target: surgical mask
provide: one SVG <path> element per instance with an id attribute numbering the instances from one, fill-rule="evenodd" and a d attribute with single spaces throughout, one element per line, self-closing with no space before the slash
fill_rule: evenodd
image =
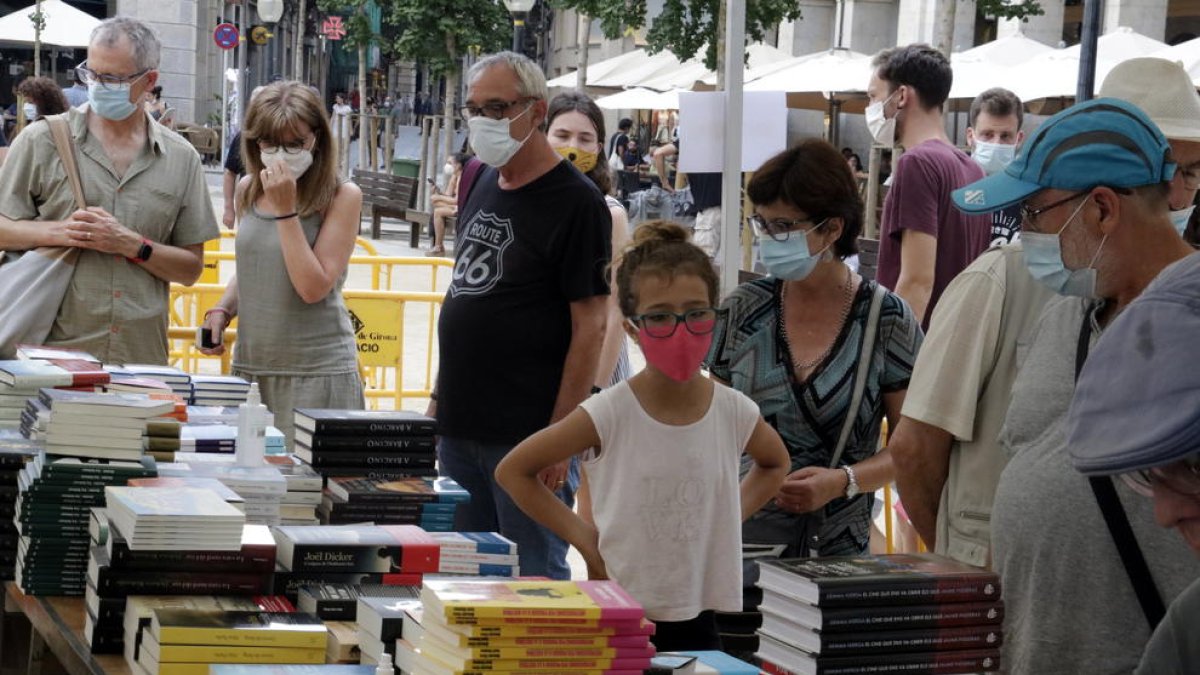
<path id="1" fill-rule="evenodd" d="M 1106 234 L 1087 268 L 1075 270 L 1066 269 L 1062 254 L 1060 236 L 1077 216 L 1090 198 L 1090 194 L 1075 210 L 1061 229 L 1054 234 L 1023 231 L 1021 238 L 1027 267 L 1032 277 L 1058 294 L 1089 299 L 1096 299 L 1097 270 L 1093 267 L 1107 239 Z"/>
<path id="2" fill-rule="evenodd" d="M 1172 223 L 1178 233 L 1182 236 L 1184 233 L 1191 218 L 1192 214 L 1195 209 L 1195 204 L 1182 209 L 1170 211 Z"/>
<path id="3" fill-rule="evenodd" d="M 559 154 L 570 161 L 583 173 L 591 171 L 596 165 L 598 161 L 598 157 L 597 153 L 583 150 L 570 146 L 557 148 L 555 149 Z"/>
<path id="4" fill-rule="evenodd" d="M 496 168 L 501 168 L 507 164 L 533 133 L 533 129 L 520 141 L 511 137 L 510 130 L 512 122 L 526 114 L 533 106 L 529 106 L 515 118 L 505 118 L 497 120 L 482 116 L 474 117 L 468 120 L 469 136 L 471 147 L 482 162 Z"/>
<path id="5" fill-rule="evenodd" d="M 809 276 L 818 264 L 823 253 L 828 250 L 829 246 L 814 254 L 810 253 L 805 232 L 793 232 L 786 241 L 777 241 L 769 237 L 759 238 L 760 257 L 769 274 L 782 280 L 799 281 Z"/>
<path id="6" fill-rule="evenodd" d="M 446 162 L 443 167 L 443 171 L 444 175 L 448 176 L 452 176 L 454 172 L 454 166 L 451 162 Z"/>
<path id="7" fill-rule="evenodd" d="M 865 111 L 866 122 L 873 139 L 877 144 L 888 147 L 895 146 L 896 117 L 886 118 L 885 113 L 885 106 L 897 92 L 893 92 L 885 100 L 870 104 Z"/>
<path id="8" fill-rule="evenodd" d="M 642 350 L 646 361 L 669 378 L 678 382 L 686 382 L 698 373 L 701 363 L 710 350 L 712 339 L 712 332 L 700 335 L 694 334 L 681 322 L 672 335 L 664 338 L 650 336 L 644 328 L 640 329 L 638 343 Z"/>
<path id="9" fill-rule="evenodd" d="M 261 152 L 261 157 L 264 167 L 269 168 L 281 159 L 291 172 L 293 177 L 298 180 L 313 164 L 314 159 L 311 150 L 302 150 L 296 153 L 289 153 L 280 147 L 273 150 Z"/>
<path id="10" fill-rule="evenodd" d="M 32 103 L 23 103 L 23 110 L 26 121 L 30 121 L 34 120 L 38 117 L 36 104 Z"/>
<path id="11" fill-rule="evenodd" d="M 989 176 L 1003 171 L 1014 158 L 1016 151 L 1016 146 L 1012 145 L 986 142 L 975 140 L 972 155 L 973 159 L 980 165 Z"/>
<path id="12" fill-rule="evenodd" d="M 130 99 L 131 83 L 116 85 L 109 85 L 107 88 L 98 83 L 88 85 L 89 107 L 102 118 L 113 121 L 120 121 L 126 119 L 136 112 L 137 107 Z"/>

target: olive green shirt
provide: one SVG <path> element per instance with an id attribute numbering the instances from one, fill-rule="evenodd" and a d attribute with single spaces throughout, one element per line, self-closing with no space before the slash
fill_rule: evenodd
<path id="1" fill-rule="evenodd" d="M 201 244 L 219 235 L 200 157 L 185 139 L 148 118 L 148 143 L 122 177 L 117 174 L 99 139 L 87 131 L 85 106 L 66 113 L 76 149 L 86 204 L 103 208 L 125 226 L 152 241 L 179 247 Z M 168 283 L 122 257 L 83 249 L 46 344 L 69 346 L 87 351 L 106 363 L 167 363 Z M 66 220 L 76 209 L 73 194 L 47 125 L 34 122 L 14 140 L 0 174 L 0 213 L 11 220 Z"/>

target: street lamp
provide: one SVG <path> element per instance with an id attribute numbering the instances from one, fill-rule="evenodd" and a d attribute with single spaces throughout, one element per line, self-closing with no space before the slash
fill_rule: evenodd
<path id="1" fill-rule="evenodd" d="M 526 17 L 536 3 L 536 0 L 504 0 L 504 4 L 509 11 L 513 18 L 513 24 L 514 30 L 512 51 L 518 53 L 522 53 L 522 40 Z"/>
<path id="2" fill-rule="evenodd" d="M 281 19 L 284 9 L 284 4 L 283 0 L 258 0 L 257 7 L 258 14 L 261 20 L 266 23 L 276 23 Z"/>

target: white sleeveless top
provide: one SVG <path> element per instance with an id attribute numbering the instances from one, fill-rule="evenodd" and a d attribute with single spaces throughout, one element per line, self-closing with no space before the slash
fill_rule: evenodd
<path id="1" fill-rule="evenodd" d="M 581 403 L 593 422 L 602 441 L 599 457 L 589 452 L 584 461 L 592 497 L 593 516 L 599 532 L 599 548 L 609 575 L 643 605 L 650 620 L 686 621 L 706 610 L 742 611 L 742 589 L 739 461 L 760 416 L 756 405 L 745 395 L 717 383 L 708 412 L 698 422 L 683 426 L 666 425 L 648 416 L 625 381 Z"/>

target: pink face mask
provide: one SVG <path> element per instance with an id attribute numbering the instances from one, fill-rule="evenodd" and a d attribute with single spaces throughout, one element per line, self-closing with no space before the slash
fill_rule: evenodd
<path id="1" fill-rule="evenodd" d="M 685 325 L 679 324 L 672 335 L 667 337 L 655 337 L 648 334 L 644 328 L 639 328 L 639 344 L 648 363 L 673 380 L 685 383 L 697 373 L 704 358 L 709 351 L 712 340 L 711 327 L 705 334 L 699 335 L 693 334 Z"/>

